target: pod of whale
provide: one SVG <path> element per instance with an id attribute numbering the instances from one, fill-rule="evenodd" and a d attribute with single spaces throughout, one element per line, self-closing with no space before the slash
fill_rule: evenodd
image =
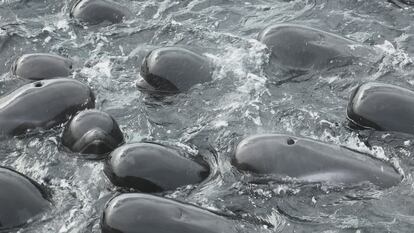
<path id="1" fill-rule="evenodd" d="M 39 80 L 55 78 L 60 77 L 66 77 L 70 75 L 72 68 L 72 62 L 70 59 L 59 56 L 58 55 L 42 53 L 36 53 L 34 54 L 26 54 L 17 59 L 12 66 L 11 71 L 12 74 L 18 77 L 31 80 Z"/>
<path id="2" fill-rule="evenodd" d="M 70 13 L 71 17 L 73 17 L 82 22 L 87 23 L 92 25 L 97 24 L 104 22 L 117 23 L 121 22 L 125 18 L 127 18 L 129 13 L 127 9 L 117 3 L 110 0 L 77 0 L 73 5 Z"/>
<path id="3" fill-rule="evenodd" d="M 140 90 L 152 93 L 173 93 L 184 92 L 188 90 L 193 86 L 200 83 L 208 82 L 212 80 L 212 68 L 210 62 L 205 57 L 187 49 L 179 47 L 163 47 L 151 51 L 145 58 L 141 66 L 141 71 L 140 73 L 143 79 L 137 82 L 137 86 Z"/>
<path id="4" fill-rule="evenodd" d="M 108 202 L 104 211 L 101 222 L 102 233 L 147 233 L 151 232 L 162 233 L 237 233 L 231 221 L 221 216 L 215 214 L 207 210 L 188 204 L 181 203 L 173 200 L 146 194 L 130 193 L 117 196 Z"/>
<path id="5" fill-rule="evenodd" d="M 238 144 L 236 149 L 233 163 L 238 169 L 259 174 L 274 174 L 283 177 L 288 177 L 308 182 L 324 182 L 335 185 L 339 184 L 350 185 L 368 181 L 382 188 L 386 188 L 399 184 L 402 178 L 392 167 L 382 162 L 365 155 L 340 146 L 331 145 L 309 139 L 296 137 L 280 134 L 266 134 L 249 137 Z"/>
<path id="6" fill-rule="evenodd" d="M 0 232 L 1 232 L 24 226 L 30 220 L 47 209 L 51 205 L 47 198 L 46 192 L 36 182 L 25 176 L 13 170 L 4 167 L 0 167 Z"/>
<path id="7" fill-rule="evenodd" d="M 98 110 L 85 110 L 74 116 L 66 126 L 62 136 L 62 144 L 74 152 L 84 154 L 103 155 L 111 152 L 120 145 L 124 143 L 124 137 L 117 123 L 113 118 L 113 117 L 106 113 Z"/>
<path id="8" fill-rule="evenodd" d="M 179 155 L 179 153 L 172 149 L 162 145 L 151 143 L 135 143 L 122 146 L 111 153 L 109 159 L 106 163 L 104 168 L 104 172 L 114 185 L 126 188 L 134 188 L 144 192 L 158 192 L 168 190 L 173 190 L 181 186 L 198 183 L 205 179 L 209 174 L 209 168 Z"/>
<path id="9" fill-rule="evenodd" d="M 67 121 L 74 114 L 81 110 L 89 108 L 94 108 L 95 102 L 94 94 L 89 87 L 73 79 L 59 78 L 55 79 L 45 80 L 27 84 L 0 98 L 0 135 L 5 136 L 13 136 L 23 134 L 28 130 L 40 128 L 45 129 L 51 128 Z"/>
<path id="10" fill-rule="evenodd" d="M 351 95 L 347 109 L 347 118 L 353 125 L 365 128 L 371 128 L 384 131 L 394 131 L 411 134 L 414 134 L 414 92 L 410 90 L 393 85 L 372 82 L 359 85 Z"/>
<path id="11" fill-rule="evenodd" d="M 317 70 L 345 66 L 352 64 L 360 57 L 369 57 L 375 53 L 372 49 L 346 38 L 327 32 L 305 26 L 292 24 L 278 24 L 269 26 L 261 31 L 258 36 L 258 40 L 265 44 L 271 51 L 271 60 L 285 69 L 292 70 L 309 70 L 313 69 Z"/>

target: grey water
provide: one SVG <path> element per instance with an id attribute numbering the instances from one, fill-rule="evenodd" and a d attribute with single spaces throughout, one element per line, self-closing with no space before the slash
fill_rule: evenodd
<path id="1" fill-rule="evenodd" d="M 10 74 L 10 67 L 14 60 L 25 53 L 42 52 L 53 53 L 71 58 L 75 63 L 72 78 L 82 81 L 92 87 L 97 97 L 97 108 L 109 113 L 117 120 L 125 135 L 127 142 L 154 141 L 173 146 L 191 156 L 201 155 L 211 165 L 212 173 L 208 179 L 199 185 L 183 187 L 171 192 L 157 194 L 201 206 L 231 219 L 241 232 L 322 232 L 326 233 L 411 232 L 414 227 L 413 137 L 384 132 L 354 131 L 348 127 L 345 114 L 349 95 L 358 84 L 374 80 L 414 89 L 414 23 L 414 7 L 386 0 L 123 0 L 116 1 L 128 8 L 133 17 L 119 24 L 81 25 L 69 17 L 70 0 L 0 0 L 0 91 L 3 95 L 22 84 Z M 84 159 L 63 149 L 60 143 L 62 126 L 43 132 L 0 141 L 0 163 L 25 174 L 47 187 L 52 197 L 53 207 L 18 233 L 81 233 L 100 232 L 100 219 L 106 201 L 119 191 L 103 175 L 103 162 Z M 395 167 L 405 177 L 400 185 L 385 190 L 366 184 L 350 187 L 333 187 L 281 181 L 271 177 L 258 177 L 240 173 L 230 165 L 235 146 L 244 137 L 259 133 L 283 133 L 312 138 L 329 143 L 342 145 L 371 154 Z M 297 75 L 269 69 L 270 51 L 256 39 L 260 30 L 273 23 L 296 23 L 334 33 L 370 46 L 383 55 L 379 61 Z M 162 98 L 155 98 L 139 92 L 135 86 L 143 58 L 152 49 L 168 45 L 182 45 L 204 54 L 215 66 L 212 82 L 198 85 L 187 92 Z"/>

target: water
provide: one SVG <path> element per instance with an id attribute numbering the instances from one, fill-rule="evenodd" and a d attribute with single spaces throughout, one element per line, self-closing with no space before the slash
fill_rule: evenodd
<path id="1" fill-rule="evenodd" d="M 360 83 L 374 80 L 414 89 L 412 58 L 414 54 L 414 8 L 384 0 L 295 0 L 260 0 L 250 1 L 228 0 L 189 0 L 185 1 L 161 0 L 120 0 L 119 3 L 128 7 L 134 17 L 123 24 L 82 27 L 69 18 L 69 0 L 1 0 L 0 6 L 0 55 L 0 93 L 5 94 L 22 84 L 10 76 L 9 69 L 13 61 L 23 53 L 48 52 L 69 57 L 75 61 L 74 78 L 90 85 L 97 95 L 97 108 L 107 112 L 117 119 L 126 137 L 127 142 L 146 140 L 159 142 L 173 146 L 193 156 L 200 154 L 212 167 L 212 175 L 200 185 L 184 187 L 161 195 L 202 206 L 233 219 L 240 232 L 322 232 L 326 233 L 411 232 L 414 225 L 414 163 L 412 157 L 414 138 L 404 135 L 364 132 L 359 135 L 347 127 L 345 112 L 350 92 Z M 49 233 L 81 233 L 100 232 L 99 223 L 105 202 L 118 192 L 103 175 L 103 162 L 85 160 L 63 150 L 60 144 L 61 126 L 41 133 L 0 142 L 0 164 L 11 167 L 35 179 L 47 187 L 52 194 L 54 207 L 20 232 Z M 236 143 L 248 135 L 273 132 L 304 136 L 365 151 L 395 166 L 405 177 L 401 185 L 385 190 L 380 190 L 368 184 L 351 187 L 333 187 L 288 182 L 269 177 L 255 177 L 239 173 L 229 164 Z M 269 50 L 255 39 L 259 31 L 269 24 L 282 22 L 298 23 L 332 32 L 374 47 L 384 57 L 377 62 L 350 66 L 321 72 L 311 72 L 292 79 L 292 74 L 274 71 L 265 65 L 269 62 Z M 216 65 L 212 82 L 196 86 L 188 92 L 159 99 L 142 94 L 136 89 L 135 83 L 139 78 L 139 68 L 143 58 L 151 49 L 167 45 L 184 45 L 202 53 Z"/>

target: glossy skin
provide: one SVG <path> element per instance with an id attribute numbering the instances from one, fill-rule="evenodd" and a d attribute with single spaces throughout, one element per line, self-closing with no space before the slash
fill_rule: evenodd
<path id="1" fill-rule="evenodd" d="M 105 165 L 104 172 L 114 185 L 127 188 L 134 188 L 144 192 L 158 192 L 168 190 L 173 190 L 181 186 L 198 183 L 205 179 L 209 173 L 209 169 L 189 159 L 182 157 L 174 150 L 158 144 L 150 143 L 135 143 L 122 146 L 111 153 L 109 159 Z"/>
<path id="2" fill-rule="evenodd" d="M 244 139 L 237 147 L 233 163 L 238 169 L 259 174 L 274 174 L 283 177 L 289 177 L 308 182 L 324 182 L 334 185 L 350 185 L 368 181 L 382 188 L 387 188 L 399 184 L 401 180 L 401 176 L 390 166 L 380 161 L 374 159 L 366 155 L 339 146 L 327 144 L 309 139 L 295 137 L 279 134 L 268 134 L 266 135 L 257 135 Z"/>
<path id="3" fill-rule="evenodd" d="M 410 134 L 414 134 L 414 92 L 397 86 L 372 82 L 360 85 L 352 94 L 347 108 L 347 117 L 350 122 L 360 127 L 367 128 L 371 128 L 384 131 L 396 131 Z"/>
<path id="4" fill-rule="evenodd" d="M 0 135 L 5 136 L 14 136 L 23 134 L 28 130 L 40 128 L 41 129 L 48 129 L 65 122 L 74 114 L 81 110 L 94 107 L 95 103 L 94 95 L 91 89 L 87 86 L 73 79 L 58 78 L 58 79 L 45 80 L 27 84 L 0 98 Z"/>
<path id="5" fill-rule="evenodd" d="M 34 54 L 25 54 L 15 61 L 11 69 L 12 74 L 18 77 L 31 80 L 37 80 L 50 79 L 60 77 L 65 77 L 69 76 L 72 70 L 72 65 L 73 65 L 71 60 L 57 55 L 51 54 L 38 53 Z"/>
<path id="6" fill-rule="evenodd" d="M 104 155 L 111 152 L 120 145 L 124 143 L 124 137 L 116 121 L 108 114 L 104 112 L 96 110 L 86 110 L 77 114 L 69 123 L 65 128 L 62 138 L 62 144 L 74 152 L 85 154 Z"/>
<path id="7" fill-rule="evenodd" d="M 129 194 L 122 194 L 114 198 L 107 203 L 102 219 L 101 224 L 102 233 L 196 233 L 235 233 L 237 232 L 230 221 L 222 217 L 212 213 L 204 209 L 191 205 L 164 198 L 145 194 L 131 193 Z"/>
<path id="8" fill-rule="evenodd" d="M 208 82 L 212 80 L 212 69 L 209 61 L 204 57 L 187 49 L 178 47 L 166 47 L 153 50 L 145 58 L 141 67 L 141 75 L 144 80 L 140 80 L 137 84 L 138 88 L 144 91 L 163 93 L 173 93 L 184 92 L 188 90 L 193 86 L 200 83 Z"/>
<path id="9" fill-rule="evenodd" d="M 0 221 L 0 231 L 4 231 L 23 226 L 31 219 L 37 215 L 45 211 L 50 205 L 50 203 L 47 199 L 47 195 L 36 182 L 27 177 L 8 168 L 0 167 Z"/>
<path id="10" fill-rule="evenodd" d="M 268 27 L 261 31 L 257 39 L 265 44 L 271 51 L 271 60 L 282 66 L 282 68 L 293 70 L 318 70 L 344 66 L 352 64 L 360 57 L 374 56 L 374 51 L 353 41 L 334 34 L 300 25 L 290 24 L 276 24 Z"/>
<path id="11" fill-rule="evenodd" d="M 71 16 L 82 22 L 92 25 L 101 23 L 106 21 L 114 24 L 122 22 L 123 19 L 128 17 L 129 13 L 127 9 L 120 5 L 115 2 L 108 0 L 78 0 L 73 6 L 71 10 Z"/>

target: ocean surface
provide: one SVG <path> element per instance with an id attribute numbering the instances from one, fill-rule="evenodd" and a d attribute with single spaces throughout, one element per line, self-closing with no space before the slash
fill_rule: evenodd
<path id="1" fill-rule="evenodd" d="M 203 183 L 157 194 L 200 206 L 232 219 L 241 233 L 300 232 L 353 233 L 414 232 L 414 184 L 412 176 L 414 169 L 414 137 L 387 132 L 356 131 L 349 128 L 346 118 L 346 108 L 350 94 L 357 85 L 369 81 L 375 81 L 398 85 L 414 90 L 414 6 L 383 0 L 181 0 L 117 0 L 119 4 L 126 6 L 132 15 L 130 19 L 116 25 L 104 24 L 85 27 L 69 17 L 71 3 L 67 0 L 0 0 L 0 91 L 3 96 L 23 83 L 10 74 L 10 68 L 15 59 L 26 53 L 43 52 L 58 54 L 72 59 L 75 63 L 72 77 L 93 87 L 97 100 L 97 108 L 111 114 L 118 122 L 128 142 L 154 141 L 175 147 L 191 156 L 201 155 L 211 166 L 212 174 Z M 0 141 L 0 164 L 23 173 L 47 187 L 52 196 L 53 207 L 18 233 L 100 233 L 100 220 L 105 203 L 118 192 L 104 175 L 102 161 L 87 160 L 62 148 L 60 138 L 63 126 L 42 132 Z M 352 148 L 370 154 L 394 166 L 405 177 L 400 185 L 384 190 L 369 184 L 341 187 L 281 181 L 273 177 L 259 177 L 238 172 L 231 164 L 234 148 L 241 139 L 258 133 L 282 133 L 311 138 Z M 255 38 L 264 27 L 277 23 L 296 23 L 334 33 L 372 47 L 383 56 L 379 61 L 296 75 L 269 68 L 270 50 Z M 195 86 L 188 92 L 156 99 L 138 91 L 135 85 L 143 58 L 152 49 L 169 45 L 186 46 L 206 56 L 214 65 L 213 81 Z"/>

